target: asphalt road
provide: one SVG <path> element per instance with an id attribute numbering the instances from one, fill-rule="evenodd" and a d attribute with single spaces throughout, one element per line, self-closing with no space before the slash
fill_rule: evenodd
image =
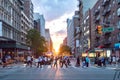
<path id="1" fill-rule="evenodd" d="M 86 68 L 82 68 L 71 66 L 70 66 L 67 68 L 65 68 L 65 65 L 63 68 L 57 67 L 59 68 L 51 68 L 51 66 L 44 66 L 43 68 L 39 68 L 33 67 L 32 68 L 28 67 L 27 68 L 22 65 L 20 66 L 9 69 L 1 69 L 0 72 L 0 80 L 113 80 L 113 75 L 114 77 L 115 70 L 111 69 L 101 68 L 92 67 Z"/>

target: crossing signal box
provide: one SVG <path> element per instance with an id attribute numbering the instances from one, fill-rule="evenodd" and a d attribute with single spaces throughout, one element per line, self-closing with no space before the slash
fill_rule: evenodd
<path id="1" fill-rule="evenodd" d="M 102 26 L 98 25 L 100 26 L 97 26 L 97 32 L 98 34 L 102 34 Z"/>

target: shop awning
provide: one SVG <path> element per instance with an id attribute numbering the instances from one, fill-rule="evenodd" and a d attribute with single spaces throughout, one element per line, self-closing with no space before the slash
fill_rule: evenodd
<path id="1" fill-rule="evenodd" d="M 88 51 L 90 52 L 88 53 L 95 53 L 95 50 L 93 49 Z"/>
<path id="2" fill-rule="evenodd" d="M 105 47 L 103 45 L 99 45 L 101 46 L 96 47 L 101 49 Z"/>
<path id="3" fill-rule="evenodd" d="M 14 48 L 23 49 L 27 50 L 28 48 L 29 47 L 24 45 L 18 44 L 0 44 L 0 48 Z"/>

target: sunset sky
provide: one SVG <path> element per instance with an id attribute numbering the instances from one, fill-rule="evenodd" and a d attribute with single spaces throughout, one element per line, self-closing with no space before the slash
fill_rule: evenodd
<path id="1" fill-rule="evenodd" d="M 46 22 L 46 28 L 49 28 L 50 30 L 50 34 L 53 42 L 53 46 L 56 51 L 60 48 L 59 47 L 63 40 L 67 35 L 67 29 L 66 31 L 67 26 L 66 22 L 67 18 L 72 18 L 72 17 L 74 14 L 75 10 L 77 10 L 78 1 L 76 0 L 32 0 L 34 7 L 34 12 L 37 12 L 44 15 Z"/>

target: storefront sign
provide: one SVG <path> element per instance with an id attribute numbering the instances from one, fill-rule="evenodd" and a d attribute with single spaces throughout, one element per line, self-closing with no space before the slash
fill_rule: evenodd
<path id="1" fill-rule="evenodd" d="M 95 48 L 95 52 L 102 52 L 103 50 L 104 49 Z"/>

